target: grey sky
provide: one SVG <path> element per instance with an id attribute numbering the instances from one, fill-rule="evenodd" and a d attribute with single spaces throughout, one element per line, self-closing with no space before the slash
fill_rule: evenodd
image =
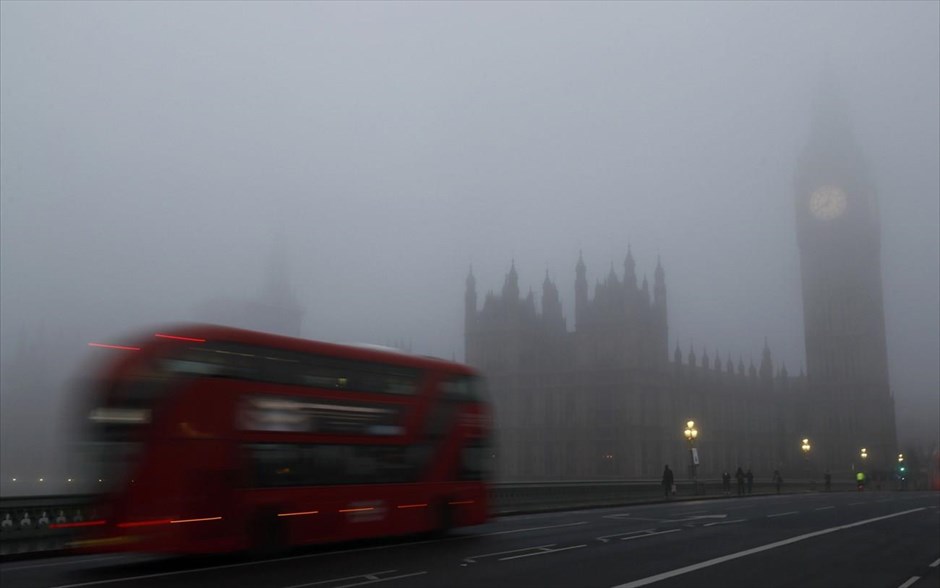
<path id="1" fill-rule="evenodd" d="M 463 281 L 472 262 L 480 291 L 498 290 L 513 258 L 523 287 L 538 289 L 547 269 L 558 285 L 568 322 L 572 327 L 574 264 L 583 249 L 590 284 L 621 263 L 631 243 L 639 272 L 651 273 L 660 254 L 669 290 L 670 343 L 756 358 L 766 335 L 776 358 L 795 373 L 803 361 L 802 316 L 793 214 L 793 178 L 797 155 L 807 136 L 813 92 L 823 72 L 836 76 L 880 192 L 883 227 L 883 266 L 891 374 L 901 416 L 940 410 L 940 229 L 940 79 L 940 4 L 936 3 L 374 3 L 1 3 L 0 8 L 0 114 L 2 301 L 0 332 L 4 362 L 12 357 L 20 330 L 66 326 L 85 340 L 102 339 L 143 323 L 190 318 L 195 307 L 216 296 L 250 296 L 259 290 L 276 233 L 285 234 L 295 290 L 306 307 L 305 336 L 337 341 L 411 341 L 415 352 L 462 357 Z"/>

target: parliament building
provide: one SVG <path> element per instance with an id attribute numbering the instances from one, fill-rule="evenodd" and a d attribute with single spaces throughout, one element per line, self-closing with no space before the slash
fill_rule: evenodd
<path id="1" fill-rule="evenodd" d="M 749 466 L 757 478 L 768 478 L 775 469 L 790 478 L 818 478 L 828 469 L 835 479 L 853 476 L 853 471 L 889 471 L 897 453 L 893 395 L 889 384 L 880 253 L 880 225 L 875 188 L 843 110 L 830 92 L 816 104 L 808 142 L 796 166 L 794 200 L 801 273 L 807 372 L 793 375 L 775 364 L 766 340 L 757 365 L 675 348 L 670 355 L 666 272 L 657 259 L 652 286 L 644 279 L 638 283 L 634 256 L 627 250 L 621 272 L 613 269 L 589 291 L 587 265 L 580 255 L 576 262 L 573 331 L 563 314 L 558 286 L 546 275 L 538 304 L 533 293 L 521 297 L 516 266 L 512 264 L 499 293 L 488 293 L 480 303 L 472 269 L 465 286 L 465 360 L 487 375 L 495 409 L 497 479 L 504 481 L 657 478 L 668 463 L 682 479 L 688 471 L 691 453 L 681 431 L 689 418 L 701 424 L 704 434 L 694 443 L 700 456 L 699 477 L 711 478 Z M 802 438 L 811 438 L 812 452 L 806 457 L 800 447 Z"/>

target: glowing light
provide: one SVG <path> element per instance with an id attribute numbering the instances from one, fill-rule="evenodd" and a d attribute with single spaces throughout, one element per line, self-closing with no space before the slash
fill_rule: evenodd
<path id="1" fill-rule="evenodd" d="M 88 346 L 111 349 L 122 350 L 134 351 L 138 351 L 141 349 L 138 347 L 125 346 L 117 345 L 103 344 L 99 343 L 89 342 Z"/>
<path id="2" fill-rule="evenodd" d="M 370 511 L 374 510 L 374 507 L 359 507 L 361 508 L 340 509 L 338 512 L 342 513 L 355 512 L 363 512 Z"/>
<path id="3" fill-rule="evenodd" d="M 38 482 L 39 481 L 40 482 L 44 482 L 44 478 L 39 478 Z"/>
<path id="4" fill-rule="evenodd" d="M 67 480 L 68 483 L 71 483 L 72 481 L 71 477 L 70 479 L 69 477 Z"/>
<path id="5" fill-rule="evenodd" d="M 201 343 L 206 342 L 206 339 L 189 337 L 179 336 L 160 333 L 156 333 L 154 336 L 158 338 L 186 341 L 195 342 L 199 342 Z"/>
<path id="6" fill-rule="evenodd" d="M 104 423 L 150 423 L 151 411 L 146 409 L 127 409 L 104 407 L 93 409 L 89 414 L 89 419 L 95 422 Z"/>
<path id="7" fill-rule="evenodd" d="M 17 480 L 17 478 L 13 477 L 12 480 L 14 482 L 18 481 Z"/>
<path id="8" fill-rule="evenodd" d="M 421 507 L 425 507 L 429 506 L 425 503 L 420 503 L 422 504 L 418 504 L 398 505 L 397 507 L 398 509 L 417 508 Z"/>
<path id="9" fill-rule="evenodd" d="M 198 518 L 188 519 L 184 519 L 174 520 L 168 521 L 172 524 L 190 523 L 197 522 L 202 522 L 220 520 L 223 518 L 220 515 L 215 517 Z"/>
<path id="10" fill-rule="evenodd" d="M 281 513 L 277 515 L 279 517 L 298 516 L 318 514 L 319 511 L 306 511 L 304 512 Z"/>
<path id="11" fill-rule="evenodd" d="M 106 524 L 107 520 L 91 520 L 87 521 L 68 523 L 50 524 L 49 527 L 51 529 L 72 528 L 79 527 L 100 526 Z"/>
<path id="12" fill-rule="evenodd" d="M 161 525 L 166 524 L 170 524 L 172 521 L 168 519 L 161 519 L 157 520 L 138 521 L 118 523 L 116 526 L 119 528 L 127 528 L 149 526 Z"/>

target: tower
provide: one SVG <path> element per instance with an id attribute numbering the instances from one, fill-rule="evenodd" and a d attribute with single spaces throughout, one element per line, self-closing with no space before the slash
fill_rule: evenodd
<path id="1" fill-rule="evenodd" d="M 473 270 L 471 265 L 466 281 L 465 298 L 465 333 L 469 333 L 473 328 L 477 312 L 477 305 L 476 282 L 473 274 Z"/>
<path id="2" fill-rule="evenodd" d="M 847 113 L 832 82 L 827 79 L 815 103 L 809 139 L 797 166 L 794 195 L 801 276 L 807 373 L 813 401 L 819 403 L 819 419 L 813 427 L 824 442 L 820 449 L 828 467 L 846 471 L 861 461 L 856 457 L 861 447 L 869 449 L 871 466 L 886 466 L 896 447 L 893 401 L 889 386 L 880 251 L 880 222 L 875 188 L 863 156 L 853 136 Z"/>

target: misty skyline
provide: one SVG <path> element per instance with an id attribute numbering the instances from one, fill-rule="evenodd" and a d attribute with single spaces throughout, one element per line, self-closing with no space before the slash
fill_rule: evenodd
<path id="1" fill-rule="evenodd" d="M 552 3 L 1 3 L 0 8 L 0 353 L 4 368 L 14 358 L 21 332 L 65 330 L 86 341 L 115 337 L 144 324 L 199 318 L 197 308 L 214 298 L 251 298 L 262 292 L 270 254 L 282 237 L 294 294 L 305 309 L 303 336 L 339 342 L 409 342 L 415 352 L 463 359 L 463 282 L 472 263 L 479 294 L 498 289 L 514 261 L 522 292 L 539 291 L 546 272 L 556 281 L 569 330 L 573 327 L 574 267 L 582 251 L 590 288 L 614 266 L 619 275 L 629 245 L 641 281 L 661 258 L 669 292 L 669 345 L 757 360 L 766 336 L 776 362 L 795 374 L 805 365 L 799 265 L 794 224 L 794 173 L 809 132 L 813 100 L 823 76 L 834 79 L 878 190 L 882 229 L 882 265 L 890 371 L 902 440 L 906 418 L 935 419 L 940 405 L 940 138 L 940 5 L 933 3 Z M 1 399 L 10 407 L 11 382 L 3 378 Z"/>

